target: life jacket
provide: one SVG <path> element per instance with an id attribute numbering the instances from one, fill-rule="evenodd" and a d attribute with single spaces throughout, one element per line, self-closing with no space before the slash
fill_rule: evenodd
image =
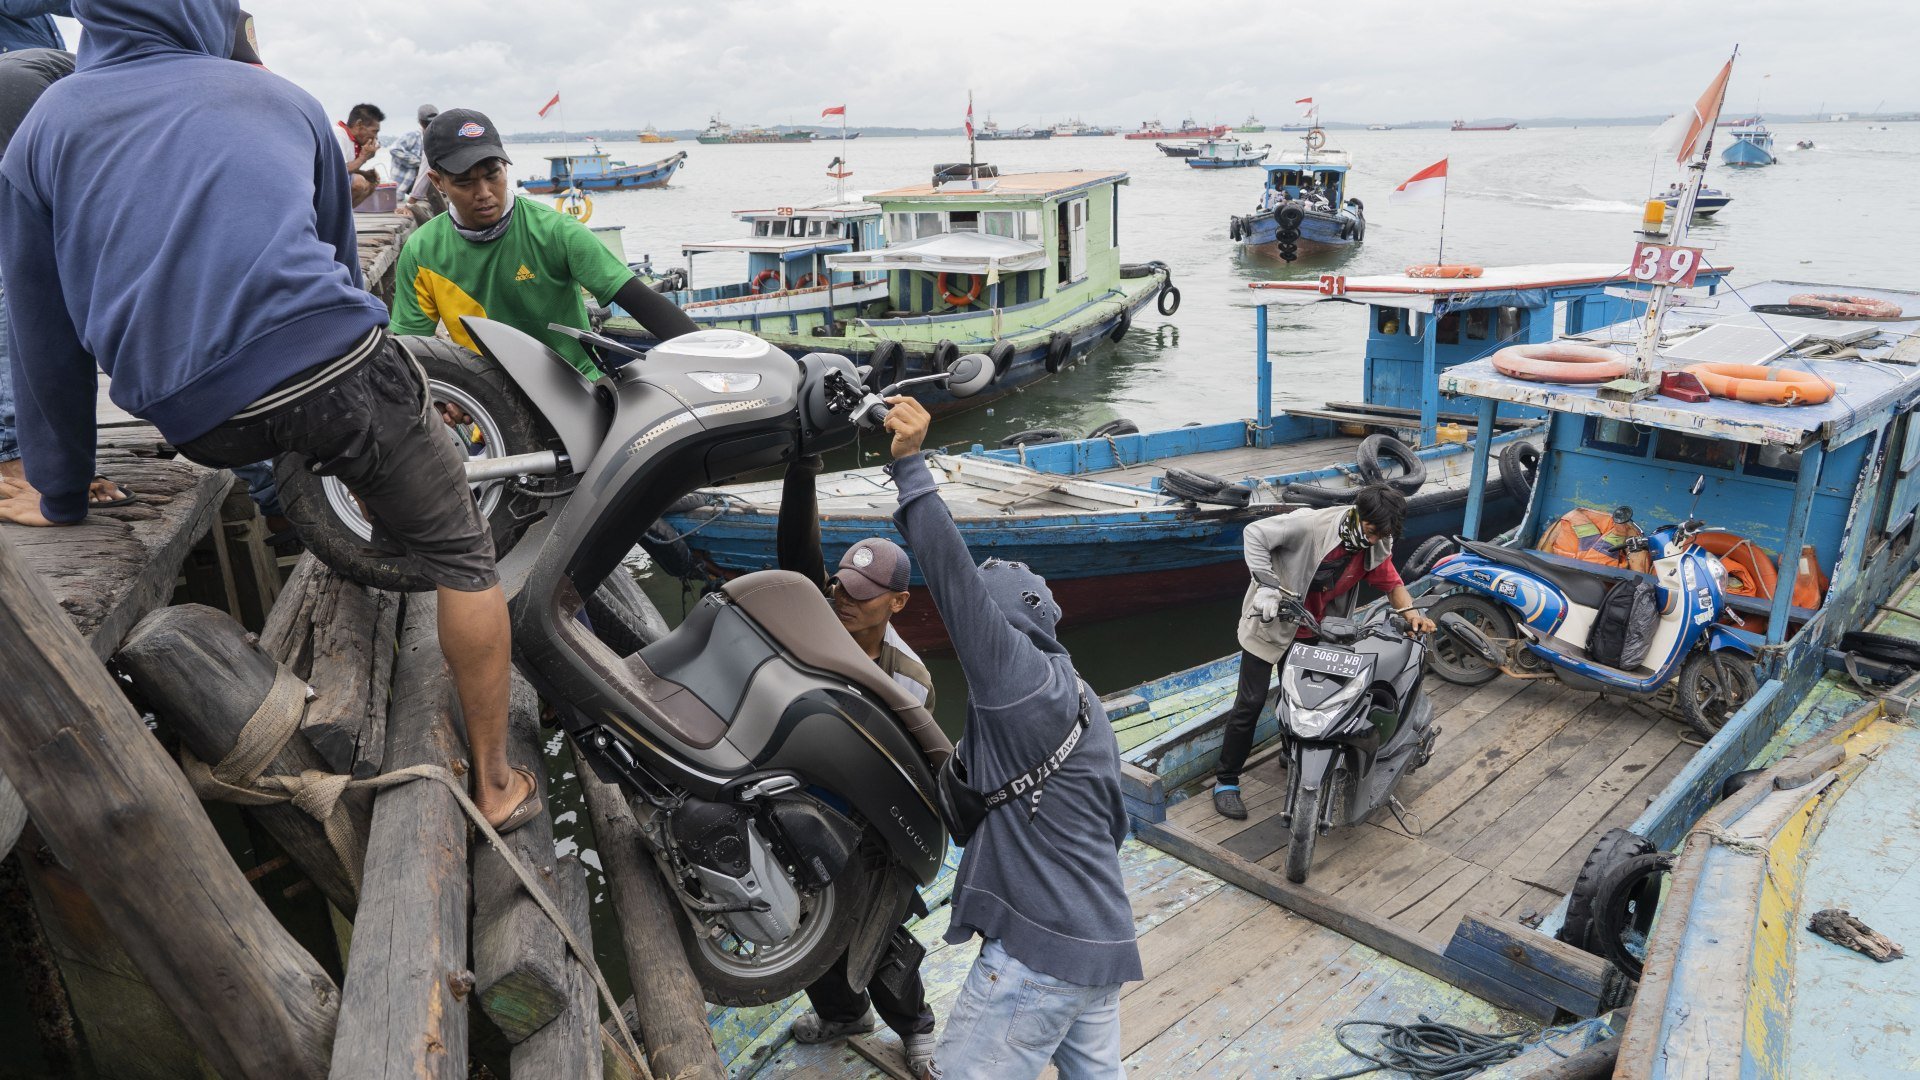
<path id="1" fill-rule="evenodd" d="M 1719 558 L 1727 572 L 1726 588 L 1729 594 L 1764 600 L 1771 600 L 1777 588 L 1777 569 L 1773 555 L 1737 534 L 1718 531 L 1697 533 L 1693 541 Z M 1812 610 L 1820 607 L 1829 584 L 1819 565 L 1816 551 L 1811 544 L 1803 547 L 1793 586 L 1792 607 Z"/>
<path id="2" fill-rule="evenodd" d="M 1620 549 L 1626 541 L 1644 535 L 1634 522 L 1618 522 L 1609 512 L 1593 509 L 1577 508 L 1567 512 L 1544 532 L 1536 550 L 1561 556 L 1644 573 L 1652 573 L 1652 559 L 1645 550 L 1630 553 Z"/>

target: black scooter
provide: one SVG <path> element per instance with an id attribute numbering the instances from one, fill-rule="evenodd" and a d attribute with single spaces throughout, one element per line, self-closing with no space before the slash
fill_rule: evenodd
<path id="1" fill-rule="evenodd" d="M 629 792 L 646 842 L 678 899 L 683 945 L 710 1001 L 733 1005 L 765 1004 L 798 992 L 848 952 L 850 983 L 863 987 L 887 951 L 891 933 L 941 868 L 947 837 L 934 802 L 936 769 L 952 748 L 923 707 L 867 659 L 838 622 L 816 582 L 783 570 L 747 574 L 703 598 L 672 633 L 623 656 L 582 616 L 596 590 L 670 503 L 697 489 L 843 445 L 887 414 L 882 397 L 936 382 L 960 397 L 979 391 L 994 375 L 985 356 L 963 356 L 945 372 L 870 391 L 863 371 L 844 358 L 817 353 L 796 359 L 748 334 L 710 329 L 671 340 L 645 354 L 595 334 L 552 327 L 589 345 L 601 369 L 589 384 L 547 346 L 502 324 L 470 317 L 465 324 L 485 355 L 551 428 L 557 484 L 572 484 L 543 531 L 527 532 L 539 551 L 512 603 L 516 664 L 548 701 L 596 771 Z"/>
<path id="2" fill-rule="evenodd" d="M 1316 620 L 1296 598 L 1285 598 L 1276 617 L 1308 628 L 1315 640 L 1296 642 L 1288 651 L 1281 672 L 1278 718 L 1289 761 L 1288 790 L 1280 820 L 1291 829 L 1285 876 L 1295 884 L 1307 881 L 1317 837 L 1337 825 L 1356 825 L 1384 804 L 1401 813 L 1391 796 L 1401 778 L 1429 761 L 1439 732 L 1428 697 L 1420 690 L 1426 648 L 1398 616 L 1379 612 L 1365 622 L 1333 617 Z"/>

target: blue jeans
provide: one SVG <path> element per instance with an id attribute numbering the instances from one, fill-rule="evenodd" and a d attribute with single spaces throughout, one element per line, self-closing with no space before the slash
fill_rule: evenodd
<path id="1" fill-rule="evenodd" d="M 1121 985 L 1091 987 L 1078 985 L 1038 972 L 1006 953 L 997 938 L 985 941 L 942 1033 L 935 1056 L 934 1076 L 941 1080 L 1015 1080 L 1038 1077 L 1051 1059 L 1062 1080 L 1109 1080 L 1123 1077 L 1118 1003 Z"/>
<path id="2" fill-rule="evenodd" d="M 20 458 L 15 425 L 15 410 L 8 355 L 8 325 L 5 301 L 4 287 L 0 285 L 0 463 Z"/>

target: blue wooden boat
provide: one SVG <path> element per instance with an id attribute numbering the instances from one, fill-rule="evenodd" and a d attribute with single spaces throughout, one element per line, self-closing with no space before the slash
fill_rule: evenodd
<path id="1" fill-rule="evenodd" d="M 532 194 L 556 194 L 577 188 L 591 192 L 664 187 L 687 160 L 687 152 L 681 151 L 661 160 L 641 165 L 632 165 L 611 160 L 608 153 L 596 151 L 591 153 L 553 156 L 546 158 L 550 164 L 550 176 L 518 181 L 519 186 Z"/>
<path id="2" fill-rule="evenodd" d="M 1526 438 L 1541 413 L 1512 407 L 1483 424 L 1464 414 L 1441 414 L 1439 376 L 1513 341 L 1550 341 L 1557 320 L 1584 332 L 1629 316 L 1637 305 L 1605 293 L 1626 282 L 1621 268 L 1603 263 L 1492 268 L 1480 280 L 1444 281 L 1391 275 L 1316 282 L 1263 282 L 1249 289 L 1257 304 L 1252 416 L 1195 426 L 939 455 L 932 459 L 957 522 L 976 555 L 1023 561 L 1047 577 L 1072 621 L 1084 623 L 1237 592 L 1245 586 L 1239 537 L 1248 519 L 1314 502 L 1352 497 L 1361 443 L 1369 434 L 1393 434 L 1417 450 L 1428 479 L 1412 497 L 1402 557 L 1421 539 L 1458 530 L 1466 504 L 1471 453 L 1466 442 L 1440 440 L 1443 421 L 1459 439 L 1484 430 L 1500 448 Z M 1272 404 L 1274 369 L 1267 347 L 1267 305 L 1364 304 L 1368 320 L 1363 401 L 1277 409 Z M 697 505 L 663 519 L 681 535 L 699 576 L 725 577 L 773 565 L 780 483 L 768 481 L 710 490 Z M 823 547 L 830 560 L 867 535 L 895 536 L 885 477 L 876 467 L 824 475 L 818 481 Z M 1175 467 L 1247 485 L 1246 505 L 1189 501 L 1164 489 L 1165 475 Z M 914 645 L 938 645 L 944 638 L 932 603 L 913 603 L 896 622 Z M 1503 526 L 1517 520 L 1526 481 L 1515 474 L 1511 493 L 1495 494 L 1486 511 Z"/>
<path id="3" fill-rule="evenodd" d="M 1250 254 L 1291 261 L 1300 254 L 1322 254 L 1351 247 L 1364 240 L 1366 225 L 1364 206 L 1358 199 L 1346 197 L 1347 180 L 1352 158 L 1342 151 L 1307 150 L 1264 165 L 1265 181 L 1255 210 L 1229 218 L 1228 237 Z"/>
<path id="4" fill-rule="evenodd" d="M 1744 168 L 1769 166 L 1776 163 L 1773 134 L 1762 124 L 1757 123 L 1750 127 L 1739 128 L 1731 131 L 1731 139 L 1722 152 L 1723 163 L 1729 167 Z"/>
<path id="5" fill-rule="evenodd" d="M 1272 149 L 1266 146 L 1257 148 L 1249 142 L 1232 139 L 1207 139 L 1198 144 L 1194 154 L 1186 157 L 1186 165 L 1196 169 L 1250 168 L 1259 165 L 1266 160 Z"/>

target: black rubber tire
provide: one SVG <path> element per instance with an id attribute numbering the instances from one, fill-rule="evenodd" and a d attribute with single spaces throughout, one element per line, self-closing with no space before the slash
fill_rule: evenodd
<path id="1" fill-rule="evenodd" d="M 987 354 L 993 366 L 995 382 L 1004 377 L 1013 364 L 1017 354 L 1017 348 L 1010 340 L 997 341 Z"/>
<path id="2" fill-rule="evenodd" d="M 899 381 L 904 372 L 906 349 L 898 340 L 884 339 L 877 344 L 868 361 L 871 370 L 867 380 L 868 389 L 876 392 L 891 383 Z"/>
<path id="3" fill-rule="evenodd" d="M 1429 635 L 1427 662 L 1430 670 L 1445 681 L 1464 686 L 1481 686 L 1502 673 L 1462 644 L 1458 644 L 1443 627 Z M 1514 635 L 1512 620 L 1503 607 L 1477 594 L 1462 591 L 1449 594 L 1427 608 L 1425 614 L 1438 625 L 1443 614 L 1458 614 L 1489 637 L 1511 639 Z"/>
<path id="4" fill-rule="evenodd" d="M 1101 438 L 1120 435 L 1137 434 L 1140 430 L 1137 424 L 1129 419 L 1119 418 L 1099 425 L 1088 432 L 1087 438 Z"/>
<path id="5" fill-rule="evenodd" d="M 668 629 L 666 622 L 651 602 L 628 577 L 625 584 L 609 579 L 586 600 L 585 609 L 595 635 L 622 657 L 630 656 L 663 637 Z M 626 567 L 617 567 L 614 575 L 627 575 Z"/>
<path id="6" fill-rule="evenodd" d="M 1120 271 L 1121 279 L 1136 279 L 1150 276 L 1164 265 L 1156 262 L 1148 262 L 1146 263 L 1132 263 L 1122 264 Z"/>
<path id="7" fill-rule="evenodd" d="M 695 566 L 695 561 L 688 546 L 678 533 L 665 521 L 658 521 L 643 533 L 638 544 L 649 556 L 660 570 L 672 577 L 685 580 L 698 577 Z"/>
<path id="8" fill-rule="evenodd" d="M 1110 340 L 1117 343 L 1123 339 L 1131 327 L 1131 309 L 1123 307 L 1120 312 L 1114 327 L 1110 330 L 1108 336 Z"/>
<path id="9" fill-rule="evenodd" d="M 1730 774 L 1722 783 L 1719 797 L 1720 801 L 1725 801 L 1766 773 L 1767 769 L 1747 769 Z"/>
<path id="10" fill-rule="evenodd" d="M 1285 500 L 1313 507 L 1325 507 L 1339 505 L 1350 505 L 1358 494 L 1359 488 L 1339 489 L 1330 489 L 1311 484 L 1290 484 L 1284 489 Z"/>
<path id="11" fill-rule="evenodd" d="M 1758 693 L 1758 682 L 1750 660 L 1727 652 L 1697 651 L 1683 663 L 1676 685 L 1680 713 L 1687 723 L 1710 740 L 1739 709 Z"/>
<path id="12" fill-rule="evenodd" d="M 1304 210 L 1297 204 L 1288 201 L 1275 208 L 1272 213 L 1273 218 L 1277 226 L 1282 229 L 1290 227 L 1297 228 L 1304 218 Z"/>
<path id="13" fill-rule="evenodd" d="M 1542 455 L 1540 449 L 1532 443 L 1524 441 L 1515 441 L 1502 448 L 1499 457 L 1501 487 L 1509 497 L 1523 506 L 1530 503 Z"/>
<path id="14" fill-rule="evenodd" d="M 1629 858 L 1655 853 L 1657 849 L 1649 839 L 1623 828 L 1613 828 L 1604 833 L 1586 858 L 1569 894 L 1566 916 L 1555 937 L 1561 941 L 1599 956 L 1594 931 L 1595 910 L 1594 902 L 1601 879 L 1617 864 Z"/>
<path id="15" fill-rule="evenodd" d="M 419 592 L 435 589 L 435 583 L 403 561 L 370 546 L 330 506 L 323 479 L 307 470 L 301 455 L 282 455 L 276 465 L 276 478 L 287 517 L 295 523 L 301 541 L 322 563 L 356 583 L 383 590 Z M 503 456 L 561 448 L 556 434 L 503 368 L 485 357 L 438 338 L 408 336 L 396 338 L 425 371 L 430 384 L 452 385 L 482 405 L 500 431 Z M 504 484 L 488 517 L 496 558 L 504 558 L 542 509 L 542 501 Z"/>
<path id="16" fill-rule="evenodd" d="M 1318 835 L 1318 820 L 1321 802 L 1328 794 L 1323 788 L 1310 791 L 1302 791 L 1295 807 L 1295 811 L 1290 827 L 1290 840 L 1287 853 L 1285 872 L 1287 879 L 1294 884 L 1304 884 L 1308 879 Z"/>
<path id="17" fill-rule="evenodd" d="M 1425 491 L 1408 499 L 1406 509 L 1407 517 L 1411 519 L 1436 512 L 1464 507 L 1470 492 L 1465 486 L 1456 488 L 1442 488 Z"/>
<path id="18" fill-rule="evenodd" d="M 1228 234 L 1230 241 L 1240 241 L 1242 234 L 1241 220 L 1237 217 L 1231 217 L 1229 223 Z"/>
<path id="19" fill-rule="evenodd" d="M 1843 634 L 1840 644 L 1841 651 L 1855 653 L 1867 658 L 1910 667 L 1920 667 L 1920 642 L 1893 635 L 1861 631 L 1850 631 Z"/>
<path id="20" fill-rule="evenodd" d="M 709 1002 L 736 1007 L 751 1007 L 779 1001 L 798 993 L 821 976 L 845 953 L 859 925 L 882 892 L 884 876 L 876 858 L 856 856 L 839 876 L 821 891 L 831 894 L 834 901 L 828 924 L 817 944 L 785 971 L 770 979 L 746 980 L 717 967 L 708 956 L 684 909 L 675 904 L 674 920 L 692 971 Z"/>
<path id="21" fill-rule="evenodd" d="M 945 372 L 960 354 L 959 346 L 949 339 L 942 339 L 935 346 L 931 356 L 929 372 Z"/>
<path id="22" fill-rule="evenodd" d="M 1370 483 L 1385 483 L 1409 497 L 1418 492 L 1427 479 L 1427 470 L 1424 462 L 1413 449 L 1391 435 L 1376 433 L 1362 440 L 1356 452 L 1356 464 L 1362 476 Z M 1396 460 L 1401 468 L 1398 474 L 1390 474 L 1383 466 L 1382 457 Z"/>
<path id="23" fill-rule="evenodd" d="M 1023 430 L 1007 436 L 1000 440 L 999 447 L 1006 448 L 1025 445 L 1033 445 L 1066 441 L 1073 439 L 1072 433 L 1060 428 L 1042 427 Z"/>
<path id="24" fill-rule="evenodd" d="M 1071 336 L 1063 331 L 1055 331 L 1049 339 L 1045 356 L 1045 369 L 1049 374 L 1056 373 L 1065 365 L 1071 353 L 1072 343 Z"/>
<path id="25" fill-rule="evenodd" d="M 1656 853 L 1636 855 L 1617 862 L 1603 874 L 1596 887 L 1593 906 L 1592 951 L 1610 961 L 1631 979 L 1638 981 L 1644 972 L 1642 958 L 1631 951 L 1624 940 L 1627 933 L 1632 930 L 1644 941 L 1656 917 L 1661 891 L 1660 876 L 1670 873 L 1674 862 L 1672 853 Z"/>
<path id="26" fill-rule="evenodd" d="M 1223 478 L 1216 476 L 1176 467 L 1167 469 L 1162 481 L 1162 490 L 1175 490 L 1198 497 L 1209 496 L 1228 486 L 1230 482 Z"/>
<path id="27" fill-rule="evenodd" d="M 1458 548 L 1453 539 L 1443 535 L 1437 535 L 1428 538 L 1420 543 L 1405 561 L 1403 577 L 1410 582 L 1426 576 L 1440 559 Z"/>
<path id="28" fill-rule="evenodd" d="M 1160 291 L 1156 304 L 1156 310 L 1164 317 L 1171 317 L 1177 312 L 1180 306 L 1181 298 L 1180 290 L 1169 281 Z"/>

